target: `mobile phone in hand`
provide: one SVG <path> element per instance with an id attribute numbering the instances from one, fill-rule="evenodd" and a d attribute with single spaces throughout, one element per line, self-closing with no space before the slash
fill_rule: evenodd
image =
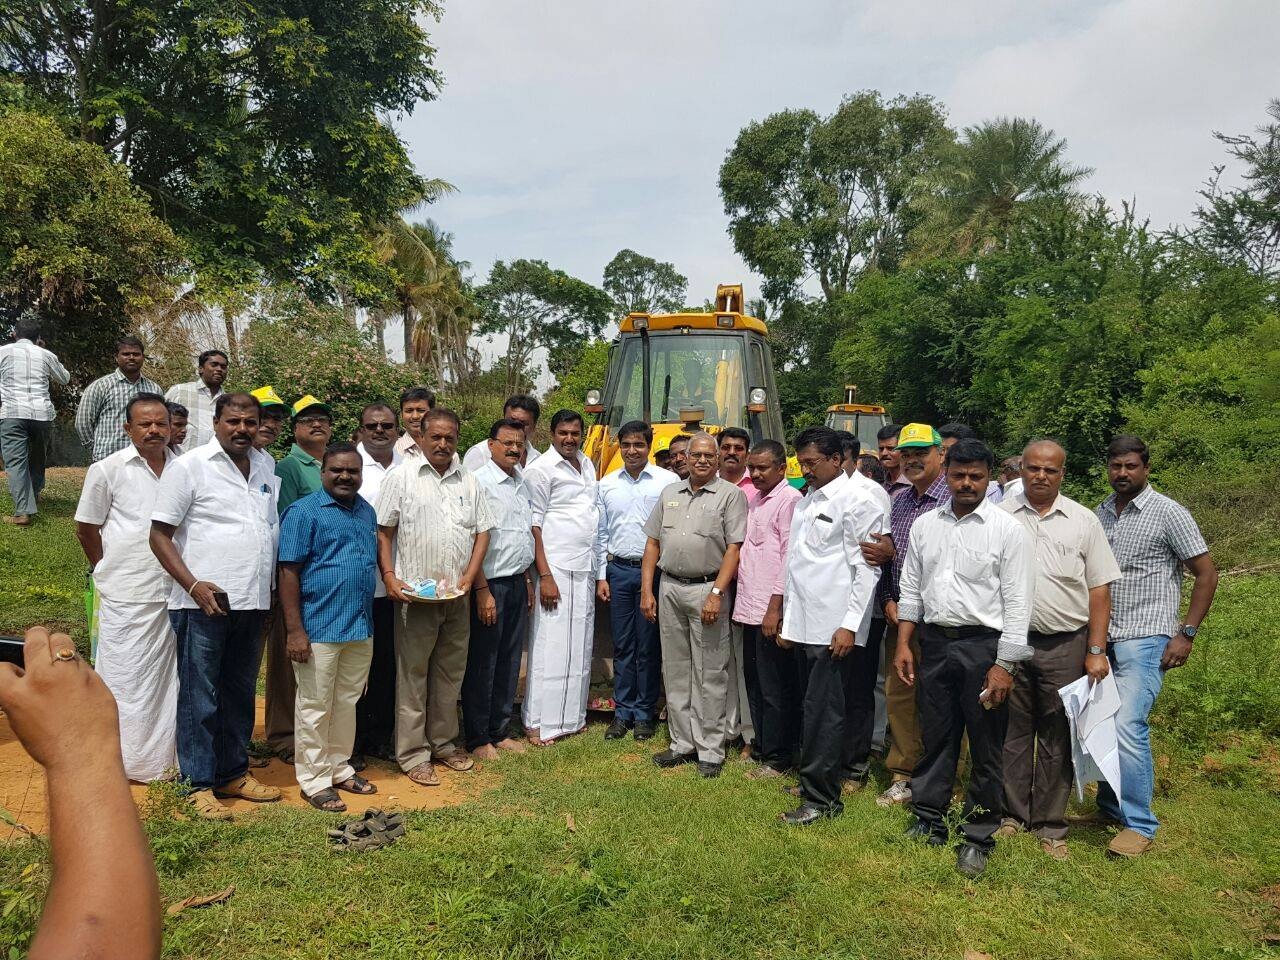
<path id="1" fill-rule="evenodd" d="M 214 600 L 219 609 L 225 614 L 229 614 L 231 610 L 228 593 L 221 591 L 215 591 L 213 595 Z"/>
<path id="2" fill-rule="evenodd" d="M 21 668 L 25 667 L 24 652 L 25 643 L 23 639 L 14 636 L 0 635 L 0 662 L 6 662 L 11 663 Z"/>

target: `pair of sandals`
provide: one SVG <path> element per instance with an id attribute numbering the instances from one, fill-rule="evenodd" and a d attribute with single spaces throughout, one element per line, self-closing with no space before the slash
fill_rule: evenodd
<path id="1" fill-rule="evenodd" d="M 421 763 L 406 772 L 407 779 L 420 786 L 439 786 L 441 781 L 434 768 L 434 763 L 439 763 L 457 772 L 466 772 L 475 768 L 475 760 L 470 756 L 460 751 L 446 756 L 439 756 L 434 761 L 428 760 Z"/>
<path id="2" fill-rule="evenodd" d="M 369 795 L 377 793 L 377 787 L 356 773 L 347 780 L 313 794 L 302 793 L 303 798 L 313 807 L 324 812 L 345 812 L 347 808 L 337 791 L 341 791 L 358 795 Z"/>
<path id="3" fill-rule="evenodd" d="M 403 812 L 388 813 L 372 807 L 359 818 L 345 823 L 327 832 L 331 848 L 337 852 L 366 852 L 388 846 L 406 834 Z"/>

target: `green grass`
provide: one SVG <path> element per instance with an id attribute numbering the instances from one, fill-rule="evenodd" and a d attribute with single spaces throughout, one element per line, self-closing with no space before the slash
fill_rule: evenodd
<path id="1" fill-rule="evenodd" d="M 232 826 L 173 820 L 171 796 L 158 790 L 148 823 L 166 903 L 236 885 L 230 902 L 166 920 L 165 956 L 197 958 L 486 958 L 957 958 L 968 948 L 999 958 L 1280 958 L 1280 751 L 1276 736 L 1280 626 L 1280 577 L 1227 579 L 1190 667 L 1172 674 L 1155 719 L 1159 763 L 1156 810 L 1164 825 L 1152 854 L 1135 862 L 1112 862 L 1103 853 L 1109 834 L 1096 828 L 1073 831 L 1070 863 L 1052 863 L 1024 836 L 1000 844 L 986 875 L 974 884 L 953 872 L 953 853 L 904 842 L 905 812 L 879 810 L 869 793 L 852 798 L 843 817 L 800 832 L 782 827 L 776 816 L 790 805 L 775 785 L 746 781 L 743 763 L 730 763 L 717 781 L 703 781 L 689 768 L 658 772 L 635 742 L 604 744 L 599 727 L 546 751 L 505 759 L 481 775 L 492 787 L 455 809 L 409 815 L 410 835 L 392 848 L 368 855 L 336 856 L 324 844 L 329 818 L 307 810 L 265 809 Z M 39 531 L 0 531 L 5 550 L 31 532 L 13 569 L 71 592 L 81 571 L 65 509 L 73 494 L 54 490 L 46 507 L 55 519 Z M 45 877 L 43 844 L 29 841 L 0 846 L 0 913 L 0 948 L 30 930 Z M 75 602 L 27 596 L 13 601 L 7 577 L 0 622 L 16 625 L 45 616 L 76 624 Z"/>

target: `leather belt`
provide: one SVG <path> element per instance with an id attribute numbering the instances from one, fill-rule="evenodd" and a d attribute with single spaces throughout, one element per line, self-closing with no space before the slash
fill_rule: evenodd
<path id="1" fill-rule="evenodd" d="M 972 625 L 956 627 L 944 626 L 929 624 L 930 629 L 950 639 L 963 639 L 983 635 L 999 633 L 997 630 L 981 625 Z"/>
<path id="2" fill-rule="evenodd" d="M 662 571 L 662 577 L 683 585 L 692 585 L 712 583 L 717 579 L 718 574 L 714 574 L 698 577 L 685 578 Z"/>
<path id="3" fill-rule="evenodd" d="M 609 562 L 629 567 L 638 568 L 642 566 L 642 559 L 632 559 L 615 556 L 610 556 Z"/>

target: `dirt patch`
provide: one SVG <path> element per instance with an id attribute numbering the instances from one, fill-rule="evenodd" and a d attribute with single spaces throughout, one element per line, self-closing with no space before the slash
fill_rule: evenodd
<path id="1" fill-rule="evenodd" d="M 435 809 L 457 805 L 494 784 L 494 770 L 502 760 L 490 764 L 486 772 L 478 762 L 475 772 L 457 773 L 438 766 L 441 783 L 438 787 L 423 787 L 413 783 L 391 764 L 372 761 L 362 775 L 378 787 L 379 793 L 367 796 L 342 795 L 350 811 L 359 813 L 371 807 L 416 810 Z M 0 712 L 0 805 L 12 818 L 32 832 L 45 833 L 48 824 L 47 799 L 43 771 L 26 752 L 13 734 L 6 717 Z M 274 759 L 268 766 L 251 770 L 261 782 L 281 788 L 284 804 L 309 809 L 309 805 L 302 799 L 292 766 Z M 238 815 L 267 806 L 238 800 L 226 802 Z M 0 821 L 0 842 L 20 837 L 24 832 Z M 263 700 L 258 698 L 255 738 L 263 738 Z M 130 785 L 134 800 L 141 807 L 148 791 L 144 785 Z"/>

